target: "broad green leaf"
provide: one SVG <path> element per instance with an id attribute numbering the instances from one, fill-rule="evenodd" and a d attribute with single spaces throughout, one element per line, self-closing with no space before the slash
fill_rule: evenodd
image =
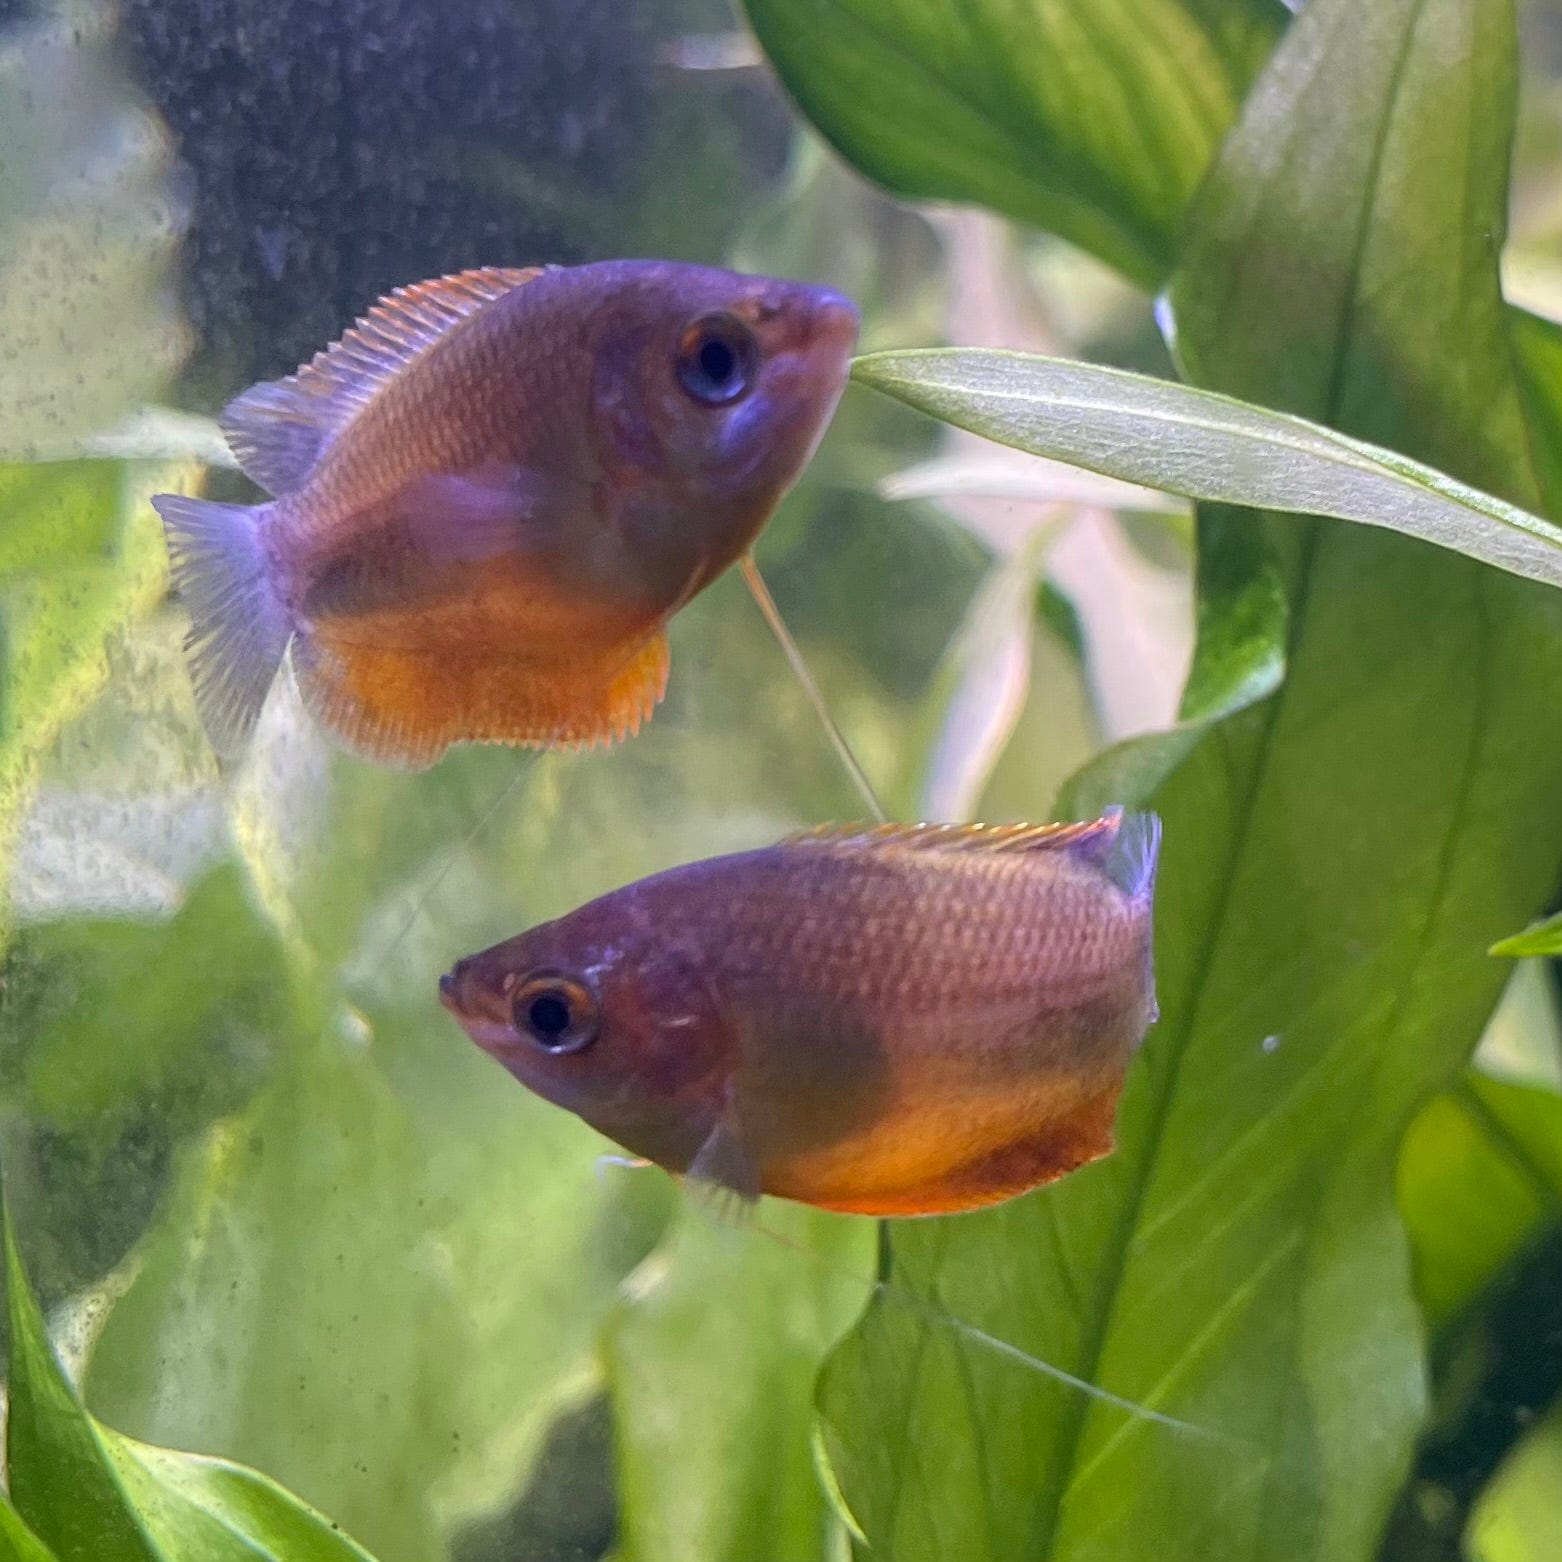
<path id="1" fill-rule="evenodd" d="M 6 1504 L 0 1514 L 0 1556 L 8 1549 L 17 1562 L 38 1562 L 53 1555 L 60 1562 L 370 1562 L 371 1558 L 337 1528 L 261 1474 L 219 1461 L 144 1445 L 117 1433 L 85 1412 L 54 1352 L 24 1270 L 8 1220 L 4 1222 L 5 1266 L 10 1332 L 7 1482 L 16 1514 Z"/>
<path id="2" fill-rule="evenodd" d="M 1477 1501 L 1465 1537 L 1465 1553 L 1469 1562 L 1548 1562 L 1562 1552 L 1562 1410 L 1554 1410 L 1518 1446 Z"/>
<path id="3" fill-rule="evenodd" d="M 1518 958 L 1562 955 L 1562 912 L 1535 923 L 1521 932 L 1505 938 L 1493 944 L 1490 952 L 1494 955 Z"/>
<path id="4" fill-rule="evenodd" d="M 1096 365 L 1018 353 L 959 348 L 876 354 L 856 361 L 853 377 L 950 423 L 1036 455 L 1069 461 L 1085 469 L 1200 500 L 1327 516 L 1392 529 L 1527 577 L 1562 585 L 1562 528 L 1413 460 L 1296 417 L 1184 385 Z"/>
<path id="5" fill-rule="evenodd" d="M 704 1210 L 692 1210 L 625 1285 L 626 1300 L 608 1326 L 605 1341 L 607 1384 L 615 1409 L 620 1510 L 617 1558 L 622 1562 L 744 1562 L 769 1555 L 792 1562 L 825 1562 L 837 1554 L 838 1522 L 825 1497 L 812 1458 L 813 1388 L 821 1358 L 861 1311 L 872 1284 L 876 1237 L 874 1223 L 767 1203 L 753 1229 L 721 1229 Z"/>
<path id="6" fill-rule="evenodd" d="M 1562 1096 L 1551 1090 L 1504 1082 L 1472 1072 L 1450 1090 L 1427 1105 L 1406 1133 L 1397 1168 L 1398 1202 L 1410 1242 L 1417 1292 L 1429 1329 L 1436 1332 L 1458 1314 L 1493 1279 L 1521 1246 L 1547 1223 L 1562 1219 Z"/>
<path id="7" fill-rule="evenodd" d="M 980 203 L 1061 235 L 1150 284 L 1167 271 L 1177 222 L 1245 88 L 1285 19 L 1278 0 L 1032 0 L 968 0 L 955 7 L 946 0 L 744 0 L 760 42 L 805 113 L 861 169 L 900 194 Z"/>
<path id="8" fill-rule="evenodd" d="M 1399 1135 L 1421 1104 L 1460 1073 L 1505 975 L 1485 946 L 1548 900 L 1562 862 L 1562 753 L 1551 714 L 1562 700 L 1562 597 L 1378 529 L 1256 518 L 1213 507 L 1200 515 L 1200 588 L 1252 606 L 1253 633 L 1221 637 L 1201 606 L 1201 651 L 1184 728 L 1157 768 L 1149 748 L 1084 774 L 1064 799 L 1067 813 L 1136 798 L 1130 783 L 1164 775 L 1152 797 L 1167 826 L 1156 930 L 1162 1012 L 1124 1092 L 1114 1157 L 992 1213 L 894 1229 L 892 1282 L 1083 1379 L 1213 1433 L 1201 1439 L 1090 1398 L 881 1303 L 832 1360 L 821 1387 L 826 1443 L 845 1495 L 878 1557 L 975 1559 L 1363 1558 L 1373 1549 L 1425 1408 L 1420 1332 L 1391 1181 Z M 1223 392 L 1330 423 L 1534 506 L 1538 495 L 1495 275 L 1513 83 L 1512 14 L 1496 0 L 1313 0 L 1290 26 L 1188 221 L 1185 268 L 1173 293 L 1179 354 L 1191 376 Z M 1269 631 L 1284 624 L 1284 683 Z"/>
<path id="9" fill-rule="evenodd" d="M 13 460 L 97 431 L 159 391 L 182 357 L 188 343 L 165 282 L 183 215 L 170 187 L 174 153 L 164 128 L 130 90 L 117 57 L 112 6 L 71 4 L 60 15 L 0 31 L 0 207 L 0 343 L 4 344 L 4 373 L 0 375 L 0 456 Z"/>

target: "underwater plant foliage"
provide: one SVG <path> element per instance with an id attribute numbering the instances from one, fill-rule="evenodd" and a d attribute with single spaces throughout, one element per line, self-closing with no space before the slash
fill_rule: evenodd
<path id="1" fill-rule="evenodd" d="M 1547 979 L 1499 1039 L 1489 1022 L 1516 956 L 1555 953 L 1544 923 L 1562 876 L 1562 593 L 1508 571 L 1505 526 L 1547 549 L 1562 514 L 1562 333 L 1500 288 L 1520 54 L 1511 0 L 1146 0 L 744 0 L 747 20 L 800 119 L 754 63 L 697 71 L 671 63 L 734 24 L 724 3 L 472 5 L 452 31 L 423 0 L 182 3 L 0 7 L 0 290 L 0 1157 L 5 1175 L 12 1437 L 0 1557 L 65 1562 L 238 1554 L 412 1562 L 1108 1558 L 1542 1558 L 1561 1520 L 1562 1107 Z M 676 619 L 668 700 L 630 745 L 572 755 L 463 748 L 425 775 L 387 773 L 330 748 L 282 686 L 241 766 L 219 771 L 197 721 L 151 492 L 206 485 L 238 498 L 202 420 L 257 373 L 283 373 L 408 271 L 666 253 L 832 283 L 863 307 L 863 359 L 829 436 L 757 551 L 837 719 L 896 817 L 944 799 L 1013 817 L 1080 816 L 1113 802 L 1152 804 L 1166 823 L 1156 936 L 1161 1017 L 1131 1072 L 1112 1157 L 988 1213 L 883 1224 L 766 1202 L 751 1229 L 715 1224 L 658 1172 L 598 1162 L 606 1142 L 503 1077 L 440 1013 L 433 979 L 452 959 L 641 875 L 861 809 L 741 583 L 723 578 Z M 1076 615 L 1050 564 L 1055 505 L 1013 545 L 879 485 L 940 447 L 937 421 L 1195 499 L 1197 646 L 1176 720 L 1103 747 L 1101 639 L 1129 626 Z M 841 159 L 895 196 L 987 207 L 1033 280 L 1072 244 L 1125 280 L 1097 333 L 1058 327 L 1076 284 L 1034 281 L 1045 352 L 954 348 L 963 289 L 946 225 L 867 186 Z M 1126 335 L 1153 362 L 1152 289 L 1181 384 L 1077 360 Z M 1038 1360 L 1167 1419 L 1082 1393 Z M 1542 126 L 1523 165 L 1556 173 Z M 1290 439 L 1301 466 L 1253 453 Z"/>
<path id="2" fill-rule="evenodd" d="M 1170 826 L 1160 917 L 1163 1015 L 1119 1120 L 1119 1154 L 1009 1213 L 892 1236 L 897 1275 L 999 1334 L 1108 1387 L 1234 1438 L 1183 1441 L 1040 1383 L 1023 1411 L 986 1363 L 881 1305 L 829 1364 L 822 1391 L 827 1443 L 857 1520 L 900 1555 L 1371 1555 L 1426 1415 L 1420 1330 L 1392 1184 L 1397 1143 L 1414 1110 L 1463 1065 L 1504 980 L 1481 940 L 1547 903 L 1560 847 L 1546 813 L 1562 779 L 1546 713 L 1558 695 L 1558 605 L 1544 592 L 1510 588 L 1464 563 L 1327 523 L 1265 522 L 1267 558 L 1233 534 L 1251 518 L 1212 508 L 1200 517 L 1200 570 L 1230 592 L 1221 553 L 1237 546 L 1250 574 L 1275 573 L 1287 611 L 1272 618 L 1284 680 L 1262 703 L 1177 738 L 1169 775 L 1154 752 L 1115 756 L 1068 793 L 1084 809 L 1145 775 Z M 1290 25 L 1186 215 L 1168 302 L 1179 363 L 1192 381 L 1335 424 L 1537 503 L 1544 477 L 1529 451 L 1555 443 L 1557 427 L 1517 379 L 1491 242 L 1504 227 L 1515 40 L 1507 7 L 1457 2 L 1354 8 L 1321 0 Z M 1026 1255 L 1002 1291 L 984 1282 L 996 1250 Z M 914 1449 L 922 1480 L 900 1480 L 898 1449 Z M 1219 680 L 1195 665 L 1192 685 L 1219 704 Z M 1223 655 L 1222 626 L 1201 621 L 1201 634 Z M 1011 1435 L 993 1436 L 1001 1392 Z"/>

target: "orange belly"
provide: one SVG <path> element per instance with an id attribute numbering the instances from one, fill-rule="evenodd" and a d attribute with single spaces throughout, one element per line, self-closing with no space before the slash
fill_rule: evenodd
<path id="1" fill-rule="evenodd" d="M 1061 1080 L 973 1115 L 945 1110 L 887 1122 L 829 1147 L 794 1156 L 767 1157 L 762 1174 L 763 1191 L 834 1211 L 884 1217 L 954 1213 L 997 1203 L 1054 1180 L 1112 1150 L 1116 1111 L 1122 1080 L 1082 1084 Z"/>

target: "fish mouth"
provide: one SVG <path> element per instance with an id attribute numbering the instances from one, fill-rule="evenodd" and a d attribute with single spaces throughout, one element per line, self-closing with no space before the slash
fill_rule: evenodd
<path id="1" fill-rule="evenodd" d="M 821 337 L 835 345 L 849 358 L 855 347 L 860 327 L 860 313 L 854 302 L 845 295 L 830 289 L 820 289 L 816 297 L 815 313 L 816 327 Z"/>
<path id="2" fill-rule="evenodd" d="M 457 968 L 440 975 L 438 985 L 439 997 L 443 1007 L 453 1014 L 460 1016 L 458 993 Z"/>
<path id="3" fill-rule="evenodd" d="M 856 347 L 860 326 L 860 313 L 854 302 L 845 295 L 829 288 L 815 288 L 812 293 L 805 326 L 796 344 L 801 357 L 811 360 L 822 370 L 824 379 L 844 378 Z"/>

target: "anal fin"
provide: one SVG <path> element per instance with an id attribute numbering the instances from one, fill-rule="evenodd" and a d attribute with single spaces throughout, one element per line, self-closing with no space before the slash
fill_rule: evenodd
<path id="1" fill-rule="evenodd" d="M 294 641 L 293 664 L 301 694 L 312 715 L 347 746 L 379 762 L 420 769 L 431 764 L 453 743 L 481 742 L 544 747 L 573 747 L 614 742 L 637 731 L 664 694 L 668 668 L 667 635 L 660 629 L 635 648 L 577 666 L 541 663 L 507 657 L 459 655 L 438 648 L 397 646 L 392 635 L 376 636 L 372 618 L 354 621 L 352 636 L 333 631 L 328 621 L 318 623 Z"/>

